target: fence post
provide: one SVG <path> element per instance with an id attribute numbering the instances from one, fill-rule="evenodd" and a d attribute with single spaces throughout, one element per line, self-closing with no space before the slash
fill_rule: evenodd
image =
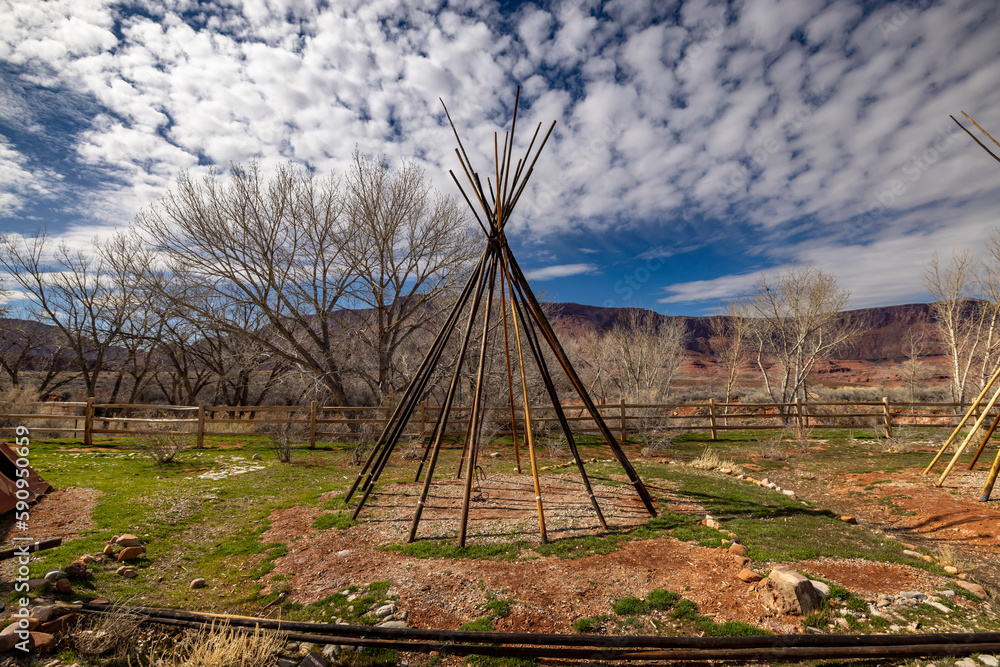
<path id="1" fill-rule="evenodd" d="M 312 400 L 310 406 L 310 449 L 315 449 L 316 444 L 317 422 L 317 400 Z"/>
<path id="2" fill-rule="evenodd" d="M 709 397 L 709 411 L 711 427 L 711 439 L 714 441 L 718 439 L 717 434 L 717 428 L 715 407 L 714 398 Z"/>
<path id="3" fill-rule="evenodd" d="M 800 400 L 800 397 L 796 396 L 794 401 L 795 405 L 795 409 L 797 430 L 797 439 L 802 440 L 804 436 L 803 406 Z"/>
<path id="4" fill-rule="evenodd" d="M 205 408 L 205 403 L 204 399 L 199 399 L 197 407 L 198 407 L 197 416 L 196 446 L 199 450 L 204 447 L 205 424 L 205 417 L 206 413 Z"/>
<path id="5" fill-rule="evenodd" d="M 620 443 L 623 447 L 626 443 L 627 435 L 627 425 L 625 404 L 625 400 L 622 396 L 619 403 L 620 409 Z"/>
<path id="6" fill-rule="evenodd" d="M 93 441 L 92 436 L 94 409 L 94 397 L 88 397 L 86 403 L 84 421 L 84 446 L 91 446 Z"/>
<path id="7" fill-rule="evenodd" d="M 888 397 L 883 397 L 882 401 L 883 403 L 884 422 L 887 437 L 892 437 L 892 419 L 890 410 Z"/>

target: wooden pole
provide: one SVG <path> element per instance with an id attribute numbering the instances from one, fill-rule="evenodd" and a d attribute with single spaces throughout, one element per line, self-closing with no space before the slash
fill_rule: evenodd
<path id="1" fill-rule="evenodd" d="M 481 300 L 483 284 L 480 282 L 473 304 L 470 310 L 467 323 L 458 354 L 455 361 L 452 379 L 437 418 L 431 440 L 428 444 L 428 449 L 433 448 L 421 493 L 414 514 L 409 535 L 408 542 L 413 542 L 416 538 L 417 530 L 429 491 L 431 482 L 441 448 L 443 437 L 446 431 L 453 402 L 461 377 L 461 373 L 479 306 Z M 427 455 L 427 450 L 419 465 L 414 481 L 418 481 L 420 473 Z"/>
<path id="2" fill-rule="evenodd" d="M 956 438 L 961 430 L 990 389 L 1000 376 L 1000 365 L 988 381 L 963 417 L 922 474 L 927 475 L 931 471 L 943 454 Z"/>
<path id="3" fill-rule="evenodd" d="M 318 402 L 314 400 L 310 404 L 310 449 L 315 449 L 316 445 Z"/>
<path id="4" fill-rule="evenodd" d="M 804 424 L 802 404 L 800 397 L 796 396 L 794 400 L 797 432 L 797 438 L 799 441 L 803 440 L 804 434 Z"/>
<path id="5" fill-rule="evenodd" d="M 94 411 L 94 397 L 88 397 L 86 403 L 84 421 L 84 446 L 91 446 L 93 443 L 93 436 L 92 438 Z"/>
<path id="6" fill-rule="evenodd" d="M 1000 412 L 998 412 L 981 443 L 977 449 L 968 469 L 972 470 L 977 462 L 988 441 L 997 427 L 1000 420 Z"/>
<path id="7" fill-rule="evenodd" d="M 716 416 L 714 399 L 710 397 L 709 400 L 709 412 L 711 428 L 711 438 L 713 441 L 718 440 Z"/>
<path id="8" fill-rule="evenodd" d="M 467 434 L 468 446 L 468 463 L 465 480 L 465 489 L 459 531 L 459 546 L 464 547 L 466 542 L 468 519 L 471 501 L 473 483 L 475 475 L 475 464 L 478 447 L 478 431 L 477 426 L 481 405 L 488 339 L 496 272 L 497 257 L 494 253 L 491 263 L 486 305 L 484 316 L 482 338 L 474 393 Z"/>
<path id="9" fill-rule="evenodd" d="M 500 280 L 501 311 L 503 319 L 504 345 L 508 384 L 511 421 L 511 429 L 515 455 L 517 473 L 521 474 L 521 466 L 518 447 L 517 432 L 517 423 L 514 402 L 512 370 L 511 365 L 509 341 L 508 336 L 508 325 L 506 313 L 506 301 L 504 272 L 500 271 Z"/>
<path id="10" fill-rule="evenodd" d="M 935 484 L 935 486 L 940 487 L 975 434 L 981 426 L 983 422 L 1000 397 L 1000 388 L 998 388 L 962 443 L 958 448 L 945 470 Z"/>
<path id="11" fill-rule="evenodd" d="M 883 397 L 882 401 L 883 403 L 883 413 L 885 429 L 887 438 L 893 437 L 892 424 L 892 419 L 888 397 Z"/>
<path id="12" fill-rule="evenodd" d="M 517 314 L 515 310 L 515 300 L 513 286 L 508 283 L 510 291 L 511 307 L 521 380 L 522 384 L 522 396 L 525 421 L 525 430 L 529 453 L 530 464 L 535 494 L 536 508 L 539 521 L 540 539 L 543 544 L 548 543 L 537 463 L 535 452 L 527 387 L 523 352 Z"/>
<path id="13" fill-rule="evenodd" d="M 420 435 L 421 441 L 423 441 L 425 437 L 426 421 L 426 399 L 421 401 L 420 408 L 421 406 L 420 417 L 421 424 Z"/>
<path id="14" fill-rule="evenodd" d="M 1000 451 L 998 451 L 986 481 L 980 495 L 980 501 L 987 502 L 990 498 L 997 476 L 1000 471 Z"/>
<path id="15" fill-rule="evenodd" d="M 562 429 L 593 508 L 597 516 L 602 529 L 607 530 L 607 524 L 593 490 L 582 459 L 577 448 L 574 437 L 543 355 L 541 345 L 521 303 L 514 299 L 514 303 L 531 352 L 553 407 L 557 419 Z M 507 280 L 512 283 L 510 273 Z M 612 435 L 611 440 L 617 445 Z"/>
<path id="16" fill-rule="evenodd" d="M 204 447 L 205 426 L 205 402 L 203 398 L 198 401 L 198 410 L 197 414 L 198 420 L 197 425 L 196 446 L 199 450 Z"/>

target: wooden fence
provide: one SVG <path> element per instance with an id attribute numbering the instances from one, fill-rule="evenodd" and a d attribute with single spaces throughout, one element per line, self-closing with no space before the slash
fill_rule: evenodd
<path id="1" fill-rule="evenodd" d="M 47 433 L 52 437 L 79 437 L 88 446 L 99 436 L 188 436 L 202 446 L 206 435 L 240 434 L 263 435 L 286 429 L 298 442 L 339 441 L 377 438 L 391 411 L 382 408 L 354 406 L 321 406 L 315 401 L 307 406 L 207 406 L 202 402 L 195 406 L 124 404 L 98 404 L 91 398 L 85 402 L 57 402 L 22 404 L 22 414 L 12 413 L 10 405 L 0 404 L 0 436 L 11 434 L 16 426 L 25 425 L 34 433 Z M 705 431 L 714 440 L 724 430 L 781 429 L 802 437 L 812 428 L 879 429 L 890 437 L 897 428 L 953 428 L 971 404 L 945 403 L 897 403 L 886 399 L 876 402 L 719 403 L 711 399 L 706 402 L 675 404 L 630 404 L 623 401 L 598 405 L 599 412 L 624 445 L 631 434 L 654 434 L 681 431 Z M 403 437 L 418 440 L 430 435 L 441 409 L 423 403 L 411 418 Z M 511 408 L 491 410 L 484 427 L 487 436 L 511 435 Z M 559 426 L 553 407 L 531 407 L 532 422 L 538 434 L 557 433 Z M 582 406 L 564 406 L 567 419 L 578 433 L 598 433 L 595 422 Z M 468 422 L 468 409 L 455 408 L 448 422 L 448 435 L 464 435 Z M 523 432 L 523 408 L 516 408 L 513 423 L 519 434 Z"/>

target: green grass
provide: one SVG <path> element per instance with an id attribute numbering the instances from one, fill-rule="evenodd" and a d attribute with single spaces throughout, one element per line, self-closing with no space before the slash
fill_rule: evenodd
<path id="1" fill-rule="evenodd" d="M 645 600 L 634 597 L 627 597 L 618 600 L 612 603 L 612 611 L 621 616 L 633 616 L 648 613 L 649 607 Z"/>
<path id="2" fill-rule="evenodd" d="M 575 631 L 581 634 L 595 634 L 600 632 L 610 617 L 607 615 L 596 615 L 579 619 L 573 622 L 572 626 Z"/>
<path id="3" fill-rule="evenodd" d="M 647 594 L 646 601 L 650 609 L 665 611 L 672 609 L 681 599 L 680 595 L 674 592 L 663 589 L 654 589 Z"/>

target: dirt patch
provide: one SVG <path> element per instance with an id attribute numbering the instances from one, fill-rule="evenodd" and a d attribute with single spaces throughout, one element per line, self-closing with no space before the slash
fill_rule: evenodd
<path id="1" fill-rule="evenodd" d="M 760 602 L 756 585 L 747 585 L 736 576 L 742 567 L 725 551 L 665 537 L 626 543 L 610 554 L 571 559 L 538 556 L 532 547 L 539 542 L 534 496 L 530 475 L 492 477 L 480 490 L 485 498 L 470 510 L 468 545 L 523 539 L 528 544 L 513 562 L 470 559 L 416 558 L 380 549 L 383 545 L 406 542 L 420 490 L 418 483 L 382 486 L 362 513 L 363 523 L 344 530 L 313 530 L 312 521 L 323 511 L 315 508 L 290 508 L 274 512 L 263 540 L 288 542 L 289 553 L 277 561 L 274 573 L 291 575 L 292 599 L 306 605 L 353 586 L 391 579 L 392 591 L 415 627 L 453 629 L 485 615 L 484 607 L 491 594 L 513 601 L 511 615 L 495 620 L 497 630 L 570 633 L 576 619 L 610 613 L 612 602 L 627 596 L 643 597 L 656 587 L 678 592 L 698 605 L 699 611 L 717 622 L 742 621 L 781 633 L 801 631 L 801 619 L 773 614 Z M 894 594 L 902 590 L 930 590 L 941 586 L 940 578 L 916 568 L 855 561 L 823 561 L 791 564 L 866 595 Z M 578 477 L 549 474 L 542 479 L 549 539 L 603 534 Z M 462 481 L 448 480 L 434 485 L 420 524 L 420 538 L 455 538 L 464 489 Z M 630 485 L 597 487 L 599 503 L 611 528 L 626 528 L 646 522 L 649 517 Z M 660 500 L 658 508 L 703 514 L 701 507 L 677 497 L 663 482 L 650 489 Z"/>

